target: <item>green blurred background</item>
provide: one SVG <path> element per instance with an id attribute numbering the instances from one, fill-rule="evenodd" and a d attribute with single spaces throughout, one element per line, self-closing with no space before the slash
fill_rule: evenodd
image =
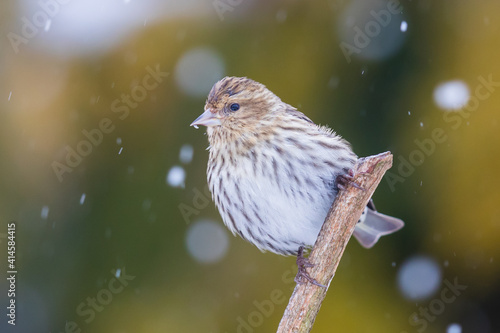
<path id="1" fill-rule="evenodd" d="M 317 123 L 328 124 L 351 143 L 359 157 L 391 150 L 396 161 L 389 177 L 381 183 L 374 197 L 379 211 L 403 218 L 407 227 L 367 250 L 350 241 L 312 332 L 499 332 L 500 176 L 499 138 L 500 72 L 500 3 L 496 1 L 402 1 L 400 7 L 385 1 L 316 1 L 196 0 L 184 1 L 10 0 L 0 4 L 0 139 L 0 295 L 2 332 L 275 332 L 293 287 L 295 259 L 262 252 L 228 232 L 213 204 L 204 193 L 206 185 L 207 139 L 203 131 L 188 126 L 201 112 L 210 86 L 225 75 L 246 76 L 263 83 L 286 102 L 300 109 Z M 17 253 L 16 326 L 7 324 L 7 224 L 15 220 Z M 83 151 L 86 155 L 67 162 L 68 149 Z M 89 145 L 83 131 L 94 133 L 97 144 Z M 107 117 L 109 134 L 96 130 Z M 463 285 L 453 293 L 448 284 Z"/>

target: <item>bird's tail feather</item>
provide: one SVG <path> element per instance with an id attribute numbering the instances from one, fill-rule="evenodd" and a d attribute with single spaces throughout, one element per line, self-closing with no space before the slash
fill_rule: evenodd
<path id="1" fill-rule="evenodd" d="M 393 233 L 400 229 L 404 226 L 404 222 L 399 219 L 385 215 L 368 208 L 366 208 L 366 217 L 356 225 L 354 232 L 355 237 L 364 248 L 371 248 L 376 243 L 381 236 Z"/>

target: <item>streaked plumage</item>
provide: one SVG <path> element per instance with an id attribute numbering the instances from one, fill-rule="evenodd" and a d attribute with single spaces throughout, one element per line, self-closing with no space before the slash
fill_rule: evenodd
<path id="1" fill-rule="evenodd" d="M 336 182 L 337 176 L 345 174 L 353 167 L 357 159 L 347 142 L 328 128 L 315 125 L 310 119 L 293 107 L 283 102 L 263 85 L 248 78 L 226 77 L 214 85 L 206 101 L 205 112 L 191 125 L 206 125 L 210 148 L 207 174 L 209 187 L 224 222 L 231 231 L 257 246 L 261 250 L 286 255 L 297 254 L 299 246 L 313 246 L 329 209 L 338 191 Z M 355 235 L 364 247 L 370 247 L 377 241 L 379 236 L 396 231 L 404 225 L 402 221 L 378 213 L 368 207 L 356 228 Z"/>

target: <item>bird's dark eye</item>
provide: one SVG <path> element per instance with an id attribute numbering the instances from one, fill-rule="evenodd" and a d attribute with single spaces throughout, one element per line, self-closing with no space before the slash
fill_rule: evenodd
<path id="1" fill-rule="evenodd" d="M 230 105 L 230 109 L 233 111 L 238 111 L 240 107 L 241 106 L 237 103 L 234 103 Z"/>

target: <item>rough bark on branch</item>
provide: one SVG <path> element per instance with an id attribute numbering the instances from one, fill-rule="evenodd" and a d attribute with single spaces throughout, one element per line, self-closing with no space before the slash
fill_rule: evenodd
<path id="1" fill-rule="evenodd" d="M 386 171 L 392 166 L 392 155 L 389 151 L 381 154 L 359 159 L 354 169 L 355 173 L 355 182 L 362 187 L 364 191 L 351 186 L 339 192 L 328 214 L 309 257 L 309 261 L 315 266 L 309 269 L 310 276 L 322 284 L 329 286 L 357 222 L 371 197 Z M 277 333 L 299 333 L 310 332 L 321 305 L 327 293 L 327 288 L 318 287 L 310 283 L 303 283 L 296 286 L 292 294 L 277 331 Z"/>

